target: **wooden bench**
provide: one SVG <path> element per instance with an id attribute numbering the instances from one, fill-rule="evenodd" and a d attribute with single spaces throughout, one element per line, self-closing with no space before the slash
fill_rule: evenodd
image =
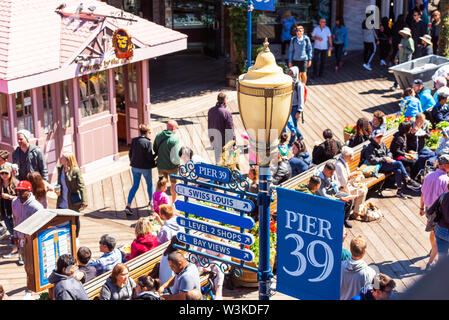
<path id="1" fill-rule="evenodd" d="M 171 242 L 168 241 L 149 251 L 125 263 L 129 269 L 129 275 L 135 282 L 141 275 L 148 275 L 160 261 L 164 251 L 165 251 Z M 83 285 L 86 292 L 90 300 L 98 299 L 102 288 L 106 281 L 111 275 L 112 271 L 109 271 L 91 280 Z M 209 275 L 200 275 L 200 280 L 201 286 L 207 285 Z"/>
<path id="2" fill-rule="evenodd" d="M 320 168 L 324 166 L 326 162 L 324 162 L 316 166 L 315 166 L 304 172 L 290 179 L 279 185 L 280 187 L 294 190 L 297 185 L 301 184 L 307 184 L 310 178 L 318 168 Z M 368 188 L 376 187 L 378 192 L 381 195 L 382 186 L 386 178 L 394 173 L 379 173 L 377 177 L 366 178 L 365 182 Z M 355 171 L 359 167 L 361 159 L 362 152 L 364 148 L 371 142 L 367 141 L 353 148 L 354 152 L 354 156 L 352 161 L 348 164 L 351 172 Z M 390 148 L 393 137 L 397 129 L 393 129 L 386 132 L 383 141 L 388 148 Z M 274 191 L 273 196 L 274 201 L 270 202 L 270 212 L 272 215 L 276 215 L 277 209 L 277 199 L 276 194 Z M 334 157 L 335 160 L 339 158 L 341 154 L 339 154 Z"/>

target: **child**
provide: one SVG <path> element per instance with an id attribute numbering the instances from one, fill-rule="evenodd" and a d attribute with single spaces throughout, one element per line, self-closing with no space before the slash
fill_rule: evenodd
<path id="1" fill-rule="evenodd" d="M 176 221 L 176 216 L 173 209 L 169 204 L 163 204 L 158 207 L 160 211 L 159 216 L 156 216 L 156 220 L 162 225 L 161 219 L 165 221 L 162 227 L 157 236 L 158 242 L 160 244 L 164 243 L 171 240 L 173 236 L 174 236 L 179 232 L 184 232 L 184 228 L 179 226 Z"/>
<path id="2" fill-rule="evenodd" d="M 91 258 L 91 250 L 87 247 L 82 246 L 78 249 L 77 254 L 77 258 L 78 270 L 83 273 L 83 277 L 80 280 L 83 284 L 90 281 L 91 280 L 96 277 L 96 270 L 94 266 L 88 265 L 89 262 Z"/>
<path id="3" fill-rule="evenodd" d="M 161 285 L 160 279 L 153 279 L 151 276 L 145 275 L 138 277 L 134 291 L 135 297 L 132 299 L 137 300 L 161 300 L 160 295 L 158 291 Z"/>
<path id="4" fill-rule="evenodd" d="M 280 153 L 282 157 L 284 157 L 288 155 L 289 151 L 289 145 L 287 144 L 288 134 L 285 132 L 283 132 L 280 137 L 280 141 L 278 147 Z"/>
<path id="5" fill-rule="evenodd" d="M 166 193 L 168 180 L 163 176 L 160 176 L 156 186 L 156 192 L 153 193 L 153 205 L 154 211 L 159 215 L 160 205 L 165 204 L 169 204 L 169 198 L 167 194 Z"/>
<path id="6" fill-rule="evenodd" d="M 403 99 L 399 104 L 400 108 L 400 112 L 397 114 L 405 115 L 403 116 L 407 118 L 410 117 L 415 117 L 418 113 L 422 113 L 423 112 L 420 100 L 416 98 L 416 96 L 415 92 L 412 87 L 411 89 L 410 87 L 404 90 L 403 95 Z"/>

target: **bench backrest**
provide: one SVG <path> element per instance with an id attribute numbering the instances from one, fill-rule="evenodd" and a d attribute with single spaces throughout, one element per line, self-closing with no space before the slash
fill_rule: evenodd
<path id="1" fill-rule="evenodd" d="M 315 166 L 304 172 L 290 179 L 279 185 L 280 187 L 288 189 L 293 189 L 300 184 L 306 184 L 317 169 L 324 166 L 326 162 L 324 162 L 316 166 Z M 354 156 L 352 161 L 348 164 L 351 172 L 357 169 L 359 165 L 361 158 L 362 151 L 371 141 L 367 141 L 353 148 L 354 152 Z M 397 132 L 397 128 L 387 131 L 384 137 L 383 141 L 388 148 L 390 148 L 395 132 Z M 274 201 L 270 202 L 270 213 L 274 215 L 277 211 L 277 199 L 275 191 L 273 194 Z M 340 156 L 340 153 L 333 158 L 337 160 Z"/>

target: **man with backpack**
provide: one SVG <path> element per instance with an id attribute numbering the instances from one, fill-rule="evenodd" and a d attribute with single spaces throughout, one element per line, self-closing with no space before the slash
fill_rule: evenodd
<path id="1" fill-rule="evenodd" d="M 130 163 L 133 179 L 133 184 L 129 192 L 127 204 L 124 212 L 128 215 L 133 215 L 131 204 L 140 185 L 141 176 L 143 175 L 146 181 L 149 200 L 148 206 L 151 208 L 152 204 L 153 186 L 152 181 L 152 169 L 156 166 L 152 149 L 152 143 L 150 137 L 150 126 L 147 124 L 140 124 L 139 127 L 140 136 L 133 138 L 131 144 L 129 152 Z"/>
<path id="2" fill-rule="evenodd" d="M 299 68 L 299 80 L 305 85 L 307 81 L 307 69 L 311 66 L 313 54 L 313 49 L 310 38 L 304 34 L 304 27 L 299 25 L 296 29 L 296 36 L 291 38 L 289 48 L 288 65 L 290 69 L 293 65 Z"/>
<path id="3" fill-rule="evenodd" d="M 429 260 L 426 266 L 426 270 L 430 269 L 437 254 L 437 242 L 435 236 L 436 221 L 434 221 L 435 215 L 431 215 L 429 211 L 431 207 L 439 198 L 441 194 L 448 191 L 449 179 L 448 175 L 449 169 L 449 155 L 444 154 L 438 158 L 438 169 L 435 171 L 428 174 L 424 179 L 421 190 L 420 211 L 420 215 L 422 216 L 426 215 L 427 221 L 425 231 L 430 232 L 430 242 L 432 247 Z"/>

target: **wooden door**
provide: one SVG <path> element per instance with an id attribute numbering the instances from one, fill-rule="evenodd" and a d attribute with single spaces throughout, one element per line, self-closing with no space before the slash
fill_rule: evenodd
<path id="1" fill-rule="evenodd" d="M 141 63 L 133 63 L 124 66 L 125 92 L 126 113 L 127 117 L 127 143 L 129 144 L 132 138 L 136 137 L 138 134 L 138 128 L 139 124 L 142 120 L 143 116 L 142 97 L 142 84 L 140 80 L 141 78 Z"/>

